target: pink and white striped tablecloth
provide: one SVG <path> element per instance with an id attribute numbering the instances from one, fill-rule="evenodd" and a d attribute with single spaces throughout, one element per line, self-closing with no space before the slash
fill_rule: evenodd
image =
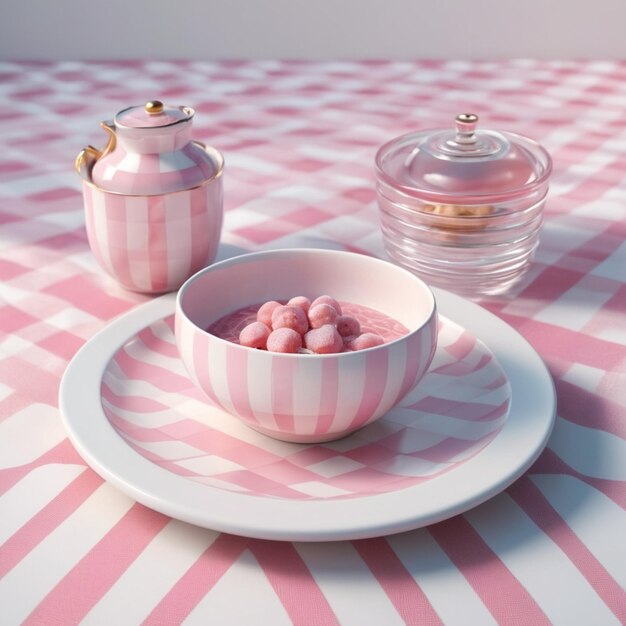
<path id="1" fill-rule="evenodd" d="M 425 624 L 553 624 L 594 626 L 626 623 L 626 62 L 518 62 L 255 62 L 1 63 L 0 70 L 0 622 L 4 624 L 295 624 L 303 626 Z M 554 157 L 555 169 L 540 247 L 528 280 L 514 296 L 483 300 L 483 304 L 523 334 L 545 360 L 559 395 L 556 427 L 545 451 L 531 469 L 506 491 L 463 515 L 405 534 L 350 542 L 297 544 L 241 538 L 187 525 L 139 505 L 104 481 L 86 465 L 68 440 L 58 411 L 58 386 L 66 366 L 80 346 L 113 318 L 149 299 L 123 290 L 99 270 L 87 245 L 79 182 L 72 160 L 84 145 L 105 143 L 97 124 L 124 107 L 156 98 L 196 107 L 195 138 L 217 147 L 225 154 L 225 252 L 299 246 L 334 247 L 384 256 L 374 194 L 373 155 L 383 141 L 417 128 L 447 127 L 458 112 L 476 111 L 487 126 L 518 132 L 541 141 Z"/>

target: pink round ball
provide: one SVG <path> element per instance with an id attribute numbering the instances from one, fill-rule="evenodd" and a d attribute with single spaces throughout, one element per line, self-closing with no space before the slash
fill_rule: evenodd
<path id="1" fill-rule="evenodd" d="M 304 337 L 305 347 L 317 354 L 328 354 L 341 352 L 343 348 L 343 341 L 336 328 L 331 324 L 327 324 L 318 328 L 310 330 Z"/>
<path id="2" fill-rule="evenodd" d="M 348 348 L 353 351 L 366 349 L 378 346 L 384 343 L 383 337 L 377 334 L 368 332 L 360 335 L 356 337 L 348 344 Z"/>
<path id="3" fill-rule="evenodd" d="M 240 345 L 257 349 L 265 349 L 267 340 L 271 332 L 269 327 L 261 322 L 257 321 L 249 324 L 241 330 L 239 337 L 239 341 Z"/>
<path id="4" fill-rule="evenodd" d="M 357 336 L 358 335 L 350 335 L 342 338 L 343 340 L 343 345 L 344 351 L 352 351 L 352 348 L 350 347 L 351 343 Z"/>
<path id="5" fill-rule="evenodd" d="M 338 316 L 337 311 L 330 304 L 320 303 L 322 304 L 312 305 L 308 313 L 308 320 L 311 328 L 316 329 L 328 324 L 334 325 L 336 323 Z"/>
<path id="6" fill-rule="evenodd" d="M 311 301 L 307 298 L 303 296 L 297 296 L 292 298 L 288 301 L 287 305 L 297 307 L 303 310 L 305 314 L 309 311 L 311 305 Z"/>
<path id="7" fill-rule="evenodd" d="M 325 304 L 329 305 L 334 308 L 338 315 L 342 315 L 342 309 L 339 303 L 335 299 L 328 295 L 322 295 L 317 298 L 311 303 L 311 307 L 321 304 Z"/>
<path id="8" fill-rule="evenodd" d="M 268 301 L 261 305 L 257 312 L 257 321 L 261 322 L 265 324 L 269 327 L 271 327 L 272 321 L 272 313 L 277 307 L 282 306 L 279 302 L 273 301 Z"/>
<path id="9" fill-rule="evenodd" d="M 339 333 L 342 337 L 355 336 L 360 334 L 361 330 L 359 321 L 355 318 L 351 316 L 346 315 L 342 315 L 337 318 L 336 322 L 336 326 Z"/>
<path id="10" fill-rule="evenodd" d="M 272 352 L 283 353 L 296 353 L 302 346 L 302 338 L 300 334 L 291 328 L 284 327 L 272 331 L 267 340 L 267 350 Z"/>
<path id="11" fill-rule="evenodd" d="M 290 328 L 302 335 L 309 329 L 309 323 L 306 314 L 301 308 L 294 306 L 279 306 L 274 309 L 272 313 L 271 323 L 274 330 L 281 328 Z"/>

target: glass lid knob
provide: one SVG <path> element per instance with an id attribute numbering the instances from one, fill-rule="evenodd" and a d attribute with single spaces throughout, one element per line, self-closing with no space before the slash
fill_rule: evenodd
<path id="1" fill-rule="evenodd" d="M 455 139 L 458 144 L 470 144 L 475 142 L 476 140 L 474 133 L 475 132 L 478 120 L 478 116 L 471 113 L 463 113 L 456 116 L 455 120 L 456 130 L 456 135 Z"/>

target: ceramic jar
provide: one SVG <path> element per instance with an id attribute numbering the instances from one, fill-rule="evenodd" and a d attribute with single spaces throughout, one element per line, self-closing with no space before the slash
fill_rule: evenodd
<path id="1" fill-rule="evenodd" d="M 215 258 L 221 235 L 223 208 L 222 176 L 223 158 L 220 152 L 190 138 L 194 110 L 189 107 L 167 106 L 156 100 L 141 106 L 134 106 L 120 111 L 113 120 L 100 124 L 110 135 L 106 147 L 100 151 L 90 146 L 81 151 L 76 160 L 76 168 L 82 179 L 86 227 L 90 246 L 100 266 L 128 290 L 157 294 L 175 290 L 189 277 Z"/>

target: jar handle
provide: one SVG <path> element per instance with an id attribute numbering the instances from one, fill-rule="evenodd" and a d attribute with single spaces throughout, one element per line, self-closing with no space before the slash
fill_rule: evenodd
<path id="1" fill-rule="evenodd" d="M 100 159 L 107 155 L 115 149 L 116 145 L 116 137 L 115 126 L 112 120 L 102 121 L 100 125 L 108 134 L 108 141 L 105 147 L 99 154 L 98 159 Z"/>
<path id="2" fill-rule="evenodd" d="M 116 139 L 115 126 L 113 121 L 103 121 L 100 125 L 108 134 L 108 140 L 106 145 L 103 150 L 99 150 L 90 144 L 79 153 L 75 161 L 75 168 L 78 174 L 85 179 L 89 180 L 93 166 L 96 161 L 107 155 L 115 149 L 116 145 Z"/>

